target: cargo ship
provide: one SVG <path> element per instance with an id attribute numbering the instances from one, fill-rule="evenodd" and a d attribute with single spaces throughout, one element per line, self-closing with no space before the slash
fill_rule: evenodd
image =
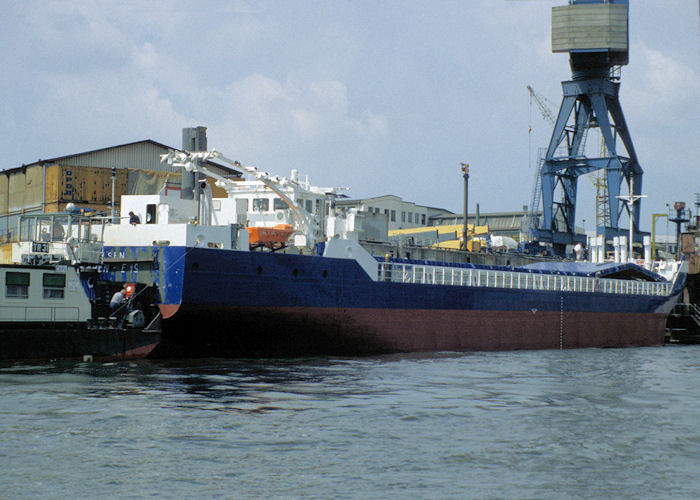
<path id="1" fill-rule="evenodd" d="M 232 161 L 215 152 L 174 152 L 163 158 L 190 171 L 210 174 L 201 165 L 208 159 L 226 160 L 255 178 L 250 184 L 219 179 L 219 185 L 228 191 L 228 199 L 209 199 L 204 181 L 199 198 L 189 200 L 165 195 L 122 197 L 122 210 L 133 211 L 151 223 L 138 225 L 120 224 L 105 226 L 103 256 L 98 273 L 102 282 L 133 282 L 154 291 L 162 327 L 162 340 L 153 351 L 153 356 L 257 356 L 356 355 L 403 352 L 579 348 L 662 345 L 666 318 L 681 292 L 688 266 L 681 262 L 664 262 L 660 264 L 555 262 L 518 266 L 479 266 L 468 263 L 403 259 L 386 255 L 372 255 L 356 237 L 361 213 L 336 214 L 333 210 L 333 189 L 304 185 L 293 172 L 290 178 L 278 178 Z M 295 232 L 251 230 L 255 227 L 278 228 L 287 223 Z"/>

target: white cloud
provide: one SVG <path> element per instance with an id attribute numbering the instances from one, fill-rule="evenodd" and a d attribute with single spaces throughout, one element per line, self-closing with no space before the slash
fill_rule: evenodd
<path id="1" fill-rule="evenodd" d="M 677 108 L 686 108 L 690 102 L 697 104 L 700 97 L 700 74 L 694 69 L 666 54 L 642 44 L 635 49 L 635 53 L 641 53 L 641 60 L 636 61 L 628 70 L 623 70 L 624 91 L 627 92 L 624 100 L 646 112 L 647 117 L 664 118 L 671 120 Z"/>
<path id="2" fill-rule="evenodd" d="M 473 199 L 485 210 L 507 210 L 529 199 L 527 83 L 558 106 L 561 98 L 560 82 L 570 77 L 567 55 L 550 53 L 550 4 L 539 1 L 438 2 L 427 6 L 409 3 L 299 3 L 283 1 L 244 2 L 214 1 L 200 7 L 182 0 L 110 3 L 81 0 L 66 2 L 28 0 L 7 5 L 0 41 L 4 48 L 0 108 L 5 119 L 0 125 L 6 168 L 34 159 L 150 137 L 177 147 L 182 126 L 207 125 L 210 145 L 233 157 L 282 174 L 295 167 L 318 183 L 349 185 L 367 196 L 391 191 L 410 200 L 461 210 L 458 161 L 473 163 Z M 634 9 L 641 30 L 631 31 L 632 61 L 623 71 L 621 100 L 641 161 L 650 177 L 673 157 L 674 172 L 696 177 L 692 148 L 697 140 L 697 104 L 700 100 L 700 77 L 696 63 L 683 51 L 696 37 L 696 24 L 678 22 L 678 9 Z M 549 142 L 548 127 L 533 110 L 532 152 Z M 678 29 L 660 36 L 659 12 L 665 13 Z M 429 175 L 440 181 L 415 182 Z"/>
<path id="3" fill-rule="evenodd" d="M 646 80 L 649 84 L 649 91 L 659 94 L 668 99 L 684 101 L 700 90 L 700 75 L 691 68 L 656 50 L 643 46 L 642 50 L 644 62 Z"/>
<path id="4" fill-rule="evenodd" d="M 304 82 L 289 80 L 283 83 L 260 74 L 254 74 L 233 82 L 228 86 L 221 97 L 221 110 L 211 119 L 222 124 L 227 128 L 239 131 L 238 139 L 247 143 L 239 146 L 247 149 L 261 148 L 272 141 L 300 141 L 306 143 L 321 143 L 338 135 L 349 134 L 348 141 L 354 142 L 386 135 L 388 131 L 387 117 L 365 109 L 357 116 L 351 115 L 346 86 L 337 80 Z M 241 135 L 242 130 L 248 131 Z"/>

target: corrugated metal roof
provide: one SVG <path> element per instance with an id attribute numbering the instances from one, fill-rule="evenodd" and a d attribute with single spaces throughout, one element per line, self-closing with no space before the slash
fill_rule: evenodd
<path id="1" fill-rule="evenodd" d="M 336 205 L 345 206 L 360 205 L 364 203 L 376 203 L 385 200 L 394 200 L 407 205 L 412 205 L 418 208 L 426 209 L 430 211 L 437 211 L 446 214 L 453 214 L 449 210 L 437 207 L 422 205 L 409 201 L 407 201 L 396 195 L 389 194 L 385 195 L 367 198 L 347 199 L 340 201 L 336 201 Z"/>
<path id="2" fill-rule="evenodd" d="M 41 164 L 58 164 L 76 166 L 85 166 L 102 168 L 135 169 L 168 172 L 179 172 L 181 168 L 175 168 L 171 165 L 160 162 L 160 155 L 172 150 L 182 151 L 180 149 L 172 147 L 171 147 L 149 139 L 130 143 L 102 148 L 85 152 L 45 159 L 26 165 L 2 171 L 8 173 L 20 170 L 32 165 Z M 241 172 L 227 166 L 212 162 L 207 162 L 207 167 L 215 173 L 226 176 L 241 176 Z"/>

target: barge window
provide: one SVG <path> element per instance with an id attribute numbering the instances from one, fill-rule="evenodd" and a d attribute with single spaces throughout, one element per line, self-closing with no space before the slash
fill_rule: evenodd
<path id="1" fill-rule="evenodd" d="M 255 198 L 254 197 L 252 206 L 254 211 L 268 211 L 269 209 L 269 199 L 265 198 Z"/>
<path id="2" fill-rule="evenodd" d="M 29 273 L 21 272 L 6 272 L 6 297 L 17 298 L 28 298 L 28 290 L 30 282 L 30 277 Z"/>
<path id="3" fill-rule="evenodd" d="M 65 274 L 59 274 L 43 273 L 43 299 L 63 299 L 65 294 L 65 287 L 66 279 Z"/>

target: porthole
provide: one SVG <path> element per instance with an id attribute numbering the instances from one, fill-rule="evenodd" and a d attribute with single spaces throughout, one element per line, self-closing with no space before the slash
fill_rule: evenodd
<path id="1" fill-rule="evenodd" d="M 327 270 L 323 270 L 322 275 L 323 278 L 327 278 L 328 274 L 328 271 Z"/>
<path id="2" fill-rule="evenodd" d="M 256 271 L 258 275 L 262 274 L 263 269 L 262 266 L 258 266 L 256 269 Z"/>
<path id="3" fill-rule="evenodd" d="M 293 276 L 296 277 L 298 276 L 298 272 L 299 273 L 297 268 L 295 268 L 292 273 Z"/>
<path id="4" fill-rule="evenodd" d="M 198 270 L 199 266 L 198 262 L 194 262 L 192 265 L 192 270 Z"/>

